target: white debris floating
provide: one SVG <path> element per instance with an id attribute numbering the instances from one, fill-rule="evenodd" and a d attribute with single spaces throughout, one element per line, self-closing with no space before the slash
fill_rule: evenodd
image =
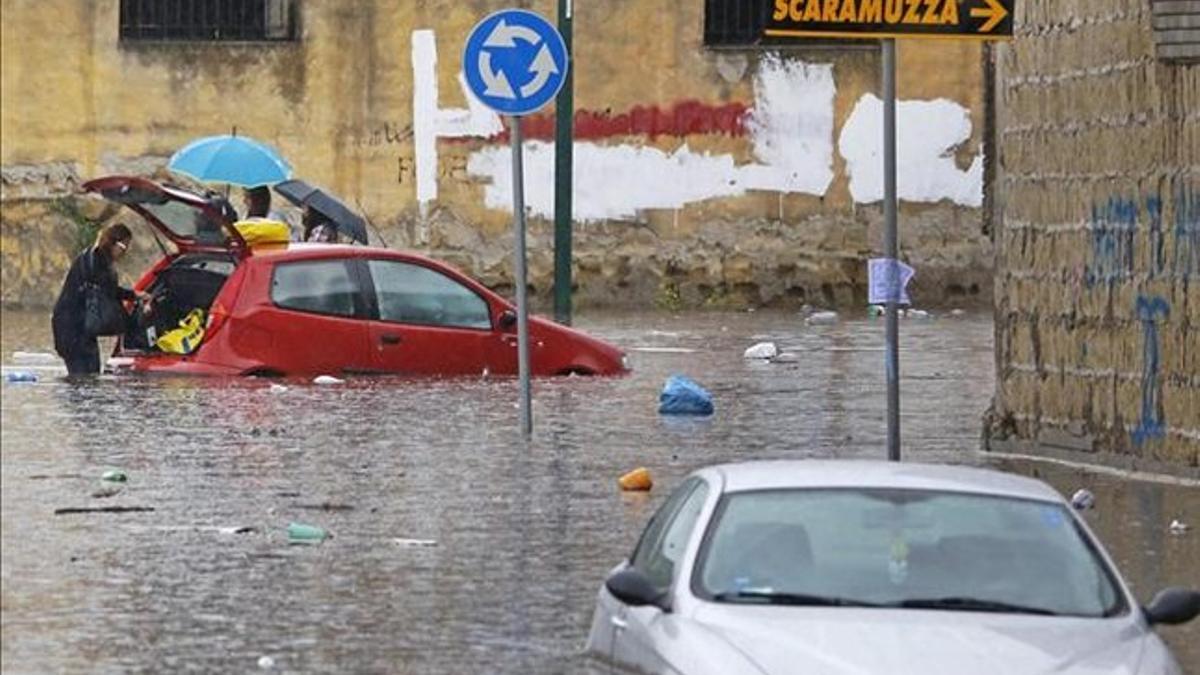
<path id="1" fill-rule="evenodd" d="M 1169 531 L 1173 534 L 1182 534 L 1187 532 L 1190 528 L 1187 524 L 1177 519 L 1173 519 L 1169 525 Z"/>
<path id="2" fill-rule="evenodd" d="M 744 355 L 744 359 L 767 360 L 775 357 L 779 354 L 779 350 L 774 342 L 760 342 L 745 350 Z"/>
<path id="3" fill-rule="evenodd" d="M 328 375 L 321 375 L 314 378 L 313 383 L 315 384 L 324 385 L 343 384 L 344 380 Z"/>
<path id="4" fill-rule="evenodd" d="M 397 545 L 405 547 L 435 547 L 439 543 L 435 540 L 406 538 L 396 538 L 392 541 Z"/>
<path id="5" fill-rule="evenodd" d="M 806 324 L 810 325 L 831 324 L 838 322 L 838 313 L 834 311 L 819 311 L 809 315 L 806 319 Z"/>
<path id="6" fill-rule="evenodd" d="M 272 393 L 280 393 L 288 391 L 288 387 L 284 385 L 276 383 L 271 383 L 268 388 L 268 391 Z"/>
<path id="7" fill-rule="evenodd" d="M 1070 502 L 1073 507 L 1078 510 L 1084 510 L 1093 508 L 1095 502 L 1095 498 L 1092 492 L 1086 489 L 1081 488 L 1072 495 Z"/>

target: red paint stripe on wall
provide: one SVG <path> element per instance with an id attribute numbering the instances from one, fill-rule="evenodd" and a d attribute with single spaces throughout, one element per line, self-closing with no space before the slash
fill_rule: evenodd
<path id="1" fill-rule="evenodd" d="M 696 101 L 681 101 L 665 109 L 658 106 L 636 106 L 625 112 L 577 110 L 574 119 L 574 136 L 576 140 L 593 140 L 624 136 L 643 136 L 653 139 L 659 136 L 683 137 L 690 135 L 716 135 L 745 136 L 745 119 L 749 108 L 740 102 L 714 106 Z M 523 131 L 527 139 L 554 140 L 555 119 L 553 114 L 541 113 L 524 118 Z M 492 139 L 508 141 L 507 130 Z"/>

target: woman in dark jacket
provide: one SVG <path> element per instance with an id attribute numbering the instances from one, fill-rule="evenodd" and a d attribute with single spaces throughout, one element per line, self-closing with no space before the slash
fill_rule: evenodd
<path id="1" fill-rule="evenodd" d="M 131 300 L 148 295 L 119 286 L 114 264 L 123 257 L 129 246 L 132 236 L 128 226 L 118 223 L 101 228 L 94 245 L 78 256 L 71 265 L 53 310 L 52 327 L 56 352 L 65 360 L 69 376 L 100 373 L 99 347 L 96 336 L 85 334 L 84 323 L 85 301 L 84 286 L 89 283 L 94 284 L 107 293 L 120 300 Z"/>

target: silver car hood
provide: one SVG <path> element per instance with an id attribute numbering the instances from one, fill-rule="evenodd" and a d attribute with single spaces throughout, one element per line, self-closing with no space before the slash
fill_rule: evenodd
<path id="1" fill-rule="evenodd" d="M 1085 619 L 1023 615 L 899 609 L 880 610 L 845 608 L 750 607 L 704 603 L 690 617 L 770 675 L 793 673 L 822 673 L 832 675 L 901 674 L 1026 674 L 1115 675 L 1136 673 L 1149 634 L 1132 615 L 1111 619 Z"/>

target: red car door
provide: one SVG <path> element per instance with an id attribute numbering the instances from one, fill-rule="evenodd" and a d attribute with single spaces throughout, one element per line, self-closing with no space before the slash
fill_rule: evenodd
<path id="1" fill-rule="evenodd" d="M 258 266 L 257 272 L 270 278 L 247 281 L 259 288 L 266 287 L 266 295 L 240 318 L 236 327 L 235 349 L 263 364 L 264 369 L 288 375 L 342 374 L 373 370 L 367 343 L 368 328 L 365 301 L 352 259 L 327 257 L 314 259 L 280 260 L 274 264 Z"/>
<path id="2" fill-rule="evenodd" d="M 363 261 L 363 271 L 368 290 L 367 295 L 371 319 L 368 324 L 368 339 L 374 367 L 383 372 L 418 375 L 478 375 L 486 371 L 485 342 L 493 337 L 489 305 L 479 293 L 442 272 L 412 261 L 374 258 Z"/>

